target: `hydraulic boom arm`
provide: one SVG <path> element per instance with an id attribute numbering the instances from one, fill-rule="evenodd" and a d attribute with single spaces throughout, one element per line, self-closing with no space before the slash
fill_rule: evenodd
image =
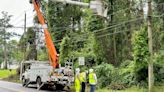
<path id="1" fill-rule="evenodd" d="M 37 14 L 38 18 L 38 19 L 44 30 L 45 39 L 46 43 L 46 46 L 48 50 L 49 57 L 50 63 L 54 68 L 58 68 L 59 66 L 58 58 L 56 49 L 55 48 L 51 37 L 47 27 L 47 24 L 46 24 L 42 14 L 40 10 L 40 7 L 37 1 L 40 1 L 38 0 L 33 0 L 32 3 L 34 4 L 34 8 Z"/>

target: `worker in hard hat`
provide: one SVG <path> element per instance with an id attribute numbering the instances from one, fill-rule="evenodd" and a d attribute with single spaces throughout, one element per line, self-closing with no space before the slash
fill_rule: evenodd
<path id="1" fill-rule="evenodd" d="M 85 92 L 86 84 L 87 79 L 86 78 L 87 71 L 84 71 L 80 73 L 80 77 L 81 85 L 81 92 Z"/>
<path id="2" fill-rule="evenodd" d="M 78 68 L 76 68 L 75 73 L 75 92 L 80 92 L 81 87 L 80 82 L 81 84 L 80 79 L 80 69 Z"/>
<path id="3" fill-rule="evenodd" d="M 96 88 L 97 81 L 97 77 L 96 74 L 95 74 L 93 69 L 89 69 L 89 80 L 90 88 L 90 92 L 94 92 Z"/>

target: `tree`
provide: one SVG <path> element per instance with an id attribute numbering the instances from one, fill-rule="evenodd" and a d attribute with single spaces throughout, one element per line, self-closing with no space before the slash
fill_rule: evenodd
<path id="1" fill-rule="evenodd" d="M 25 55 L 24 59 L 25 57 L 25 60 L 37 60 L 37 54 L 36 45 L 35 38 L 36 40 L 35 36 L 36 38 L 36 32 L 35 34 L 34 28 L 28 28 L 27 32 L 23 34 L 25 35 L 23 36 L 21 38 L 19 44 L 20 47 L 22 52 L 26 51 Z M 24 37 L 25 36 L 25 39 Z"/>
<path id="2" fill-rule="evenodd" d="M 51 1 L 50 1 L 47 6 L 48 7 L 45 7 L 47 11 L 46 13 L 47 13 L 46 19 L 47 19 L 48 24 L 48 28 L 50 32 L 55 45 L 58 53 L 59 53 L 60 45 L 60 43 L 64 36 L 71 30 L 75 32 L 77 28 L 80 32 L 81 26 L 81 18 L 82 14 L 81 7 L 73 5 L 60 3 L 55 2 Z"/>
<path id="3" fill-rule="evenodd" d="M 0 25 L 1 29 L 0 32 L 0 36 L 2 40 L 4 51 L 4 68 L 7 69 L 8 60 L 7 47 L 7 42 L 6 42 L 9 38 L 10 40 L 11 35 L 12 37 L 11 33 L 10 33 L 6 31 L 7 29 L 8 28 L 13 26 L 9 23 L 11 16 L 12 15 L 8 15 L 8 13 L 3 11 L 2 14 L 2 18 L 0 20 Z"/>
<path id="4" fill-rule="evenodd" d="M 8 43 L 8 51 L 9 49 L 8 53 L 10 53 L 8 56 L 9 60 L 11 61 L 15 61 L 19 62 L 23 60 L 23 54 L 22 56 L 23 52 L 20 51 L 22 50 L 20 50 L 18 45 L 18 41 L 14 40 L 9 40 L 11 41 L 8 41 L 7 45 Z"/>

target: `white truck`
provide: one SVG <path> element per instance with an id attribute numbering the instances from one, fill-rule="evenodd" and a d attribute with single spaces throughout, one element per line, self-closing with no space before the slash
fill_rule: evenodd
<path id="1" fill-rule="evenodd" d="M 30 84 L 36 84 L 38 91 L 42 86 L 47 85 L 51 87 L 55 87 L 57 91 L 58 90 L 62 90 L 65 87 L 67 86 L 69 89 L 69 87 L 74 81 L 73 72 L 71 63 L 68 63 L 64 66 L 66 67 L 62 67 L 58 69 L 54 69 L 50 64 L 46 62 L 34 61 L 26 61 L 21 63 L 20 80 L 22 80 L 22 86 L 26 87 Z"/>

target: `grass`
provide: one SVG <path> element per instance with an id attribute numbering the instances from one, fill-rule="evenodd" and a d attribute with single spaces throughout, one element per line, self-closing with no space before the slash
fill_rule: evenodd
<path id="1" fill-rule="evenodd" d="M 130 87 L 132 88 L 130 88 L 123 90 L 118 90 L 104 89 L 99 89 L 95 91 L 97 92 L 146 92 L 148 91 L 144 88 Z"/>
<path id="2" fill-rule="evenodd" d="M 96 92 L 147 92 L 149 91 L 145 88 L 132 87 L 124 90 L 113 90 L 105 88 L 103 89 L 97 89 Z M 164 92 L 164 86 L 156 86 L 155 88 L 154 86 L 154 91 L 152 92 Z"/>
<path id="3" fill-rule="evenodd" d="M 8 70 L 0 70 L 0 79 L 6 78 L 12 75 L 16 74 L 16 70 L 10 70 L 12 71 Z"/>

